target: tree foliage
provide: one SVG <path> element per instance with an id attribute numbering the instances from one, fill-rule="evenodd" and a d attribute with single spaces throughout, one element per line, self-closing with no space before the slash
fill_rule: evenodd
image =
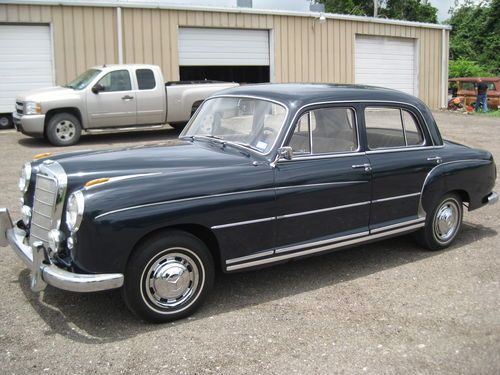
<path id="1" fill-rule="evenodd" d="M 490 72 L 484 67 L 473 61 L 468 60 L 460 58 L 454 60 L 450 60 L 449 67 L 449 78 L 458 77 L 482 77 L 490 75 Z"/>
<path id="2" fill-rule="evenodd" d="M 437 9 L 430 4 L 427 0 L 378 0 L 378 14 L 380 17 L 413 21 L 437 23 Z M 374 4 L 373 0 L 319 0 L 318 2 L 323 3 L 327 12 L 343 14 L 372 16 L 374 12 L 373 6 Z"/>
<path id="3" fill-rule="evenodd" d="M 482 70 L 482 74 L 466 74 L 466 76 L 485 75 L 489 73 L 495 75 L 500 75 L 500 0 L 486 0 L 476 4 L 470 0 L 466 0 L 460 4 L 457 0 L 454 8 L 450 11 L 451 18 L 447 21 L 452 27 L 450 38 L 450 74 L 458 69 L 473 70 Z M 466 69 L 465 61 L 471 62 Z M 475 64 L 476 68 L 472 68 Z"/>

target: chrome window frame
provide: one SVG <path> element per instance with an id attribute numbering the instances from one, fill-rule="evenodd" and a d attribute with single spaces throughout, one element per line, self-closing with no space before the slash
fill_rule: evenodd
<path id="1" fill-rule="evenodd" d="M 398 106 L 372 106 L 368 105 L 364 107 L 364 123 L 365 127 L 367 152 L 376 151 L 396 149 L 403 149 L 412 148 L 419 149 L 423 147 L 427 146 L 427 141 L 424 134 L 423 129 L 418 119 L 414 115 L 413 113 L 409 111 L 405 108 Z M 367 125 L 366 116 L 366 111 L 371 108 L 394 109 L 399 110 L 399 115 L 402 127 L 405 146 L 381 147 L 372 149 L 369 145 Z M 407 134 L 405 123 L 403 117 L 403 111 L 405 111 L 413 117 L 423 139 L 422 143 L 415 145 L 408 145 Z M 432 142 L 432 137 L 429 131 L 429 136 Z"/>

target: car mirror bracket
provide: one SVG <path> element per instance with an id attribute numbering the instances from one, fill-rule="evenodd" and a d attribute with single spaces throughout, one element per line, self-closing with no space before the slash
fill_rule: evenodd
<path id="1" fill-rule="evenodd" d="M 270 164 L 271 168 L 275 168 L 279 160 L 292 160 L 293 156 L 293 151 L 292 147 L 288 146 L 284 146 L 286 147 L 280 147 L 278 150 L 274 159 Z"/>

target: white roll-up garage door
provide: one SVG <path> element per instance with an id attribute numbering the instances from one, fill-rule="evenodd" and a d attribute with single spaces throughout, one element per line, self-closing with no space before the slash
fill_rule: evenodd
<path id="1" fill-rule="evenodd" d="M 32 89 L 54 86 L 53 71 L 53 64 L 50 29 L 48 25 L 0 25 L 0 113 L 13 112 L 14 110 L 15 97 L 19 94 L 24 93 Z"/>
<path id="2" fill-rule="evenodd" d="M 355 82 L 358 84 L 363 84 L 386 87 L 402 91 L 414 95 L 418 95 L 417 76 L 417 69 L 415 39 L 409 39 L 389 37 L 379 37 L 356 35 L 355 54 Z"/>
<path id="3" fill-rule="evenodd" d="M 266 66 L 270 65 L 269 32 L 265 30 L 229 29 L 207 28 L 179 28 L 178 40 L 179 58 L 179 66 Z"/>

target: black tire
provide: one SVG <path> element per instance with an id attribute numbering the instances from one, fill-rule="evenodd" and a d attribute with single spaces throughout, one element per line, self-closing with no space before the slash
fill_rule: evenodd
<path id="1" fill-rule="evenodd" d="M 132 312 L 145 320 L 156 323 L 162 323 L 187 317 L 200 307 L 212 287 L 214 278 L 214 263 L 211 255 L 206 245 L 198 238 L 186 232 L 177 230 L 171 230 L 153 236 L 140 245 L 133 253 L 127 265 L 122 293 L 125 303 Z M 176 277 L 175 282 L 170 281 Z"/>
<path id="2" fill-rule="evenodd" d="M 169 123 L 170 126 L 176 130 L 178 130 L 180 131 L 186 126 L 187 122 L 181 122 L 177 123 Z"/>
<path id="3" fill-rule="evenodd" d="M 10 114 L 0 114 L 0 130 L 12 128 L 13 126 L 12 115 Z"/>
<path id="4" fill-rule="evenodd" d="M 52 145 L 57 146 L 69 146 L 77 143 L 81 135 L 81 123 L 77 117 L 69 113 L 57 113 L 50 118 L 47 125 L 45 133 L 47 138 Z"/>
<path id="5" fill-rule="evenodd" d="M 435 251 L 443 249 L 449 246 L 455 239 L 461 228 L 463 216 L 463 208 L 461 198 L 456 194 L 446 194 L 438 200 L 430 214 L 426 218 L 425 227 L 416 232 L 416 238 L 419 244 L 431 251 Z"/>

